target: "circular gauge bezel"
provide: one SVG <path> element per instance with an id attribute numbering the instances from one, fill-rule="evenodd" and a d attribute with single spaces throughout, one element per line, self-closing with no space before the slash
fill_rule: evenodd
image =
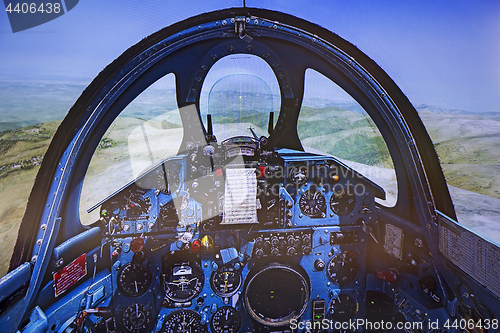
<path id="1" fill-rule="evenodd" d="M 346 293 L 340 293 L 336 297 L 331 299 L 328 308 L 328 313 L 331 318 L 337 321 L 342 322 L 346 322 L 354 319 L 357 314 L 359 310 L 359 304 L 356 298 L 350 294 Z"/>
<path id="2" fill-rule="evenodd" d="M 213 332 L 218 333 L 238 333 L 240 329 L 241 325 L 241 318 L 238 312 L 234 307 L 230 306 L 223 306 L 218 308 L 216 312 L 213 315 L 211 319 L 211 328 Z M 215 322 L 220 315 L 227 317 L 220 321 Z M 231 313 L 229 316 L 226 311 L 230 311 Z M 233 320 L 225 319 L 230 316 L 230 317 Z M 229 327 L 227 327 L 229 322 L 232 325 Z"/>
<path id="3" fill-rule="evenodd" d="M 206 333 L 206 329 L 204 327 L 201 323 L 201 316 L 196 312 L 192 310 L 186 309 L 180 309 L 172 312 L 166 317 L 162 326 L 161 333 L 183 333 L 187 332 L 185 328 L 190 328 L 189 332 L 194 333 Z M 175 320 L 183 320 L 183 322 L 188 322 L 193 325 L 186 327 L 182 327 L 181 330 L 177 330 L 174 325 L 174 327 L 171 326 L 176 324 Z M 185 319 L 188 318 L 189 322 Z"/>
<path id="4" fill-rule="evenodd" d="M 262 267 L 255 268 L 253 272 L 251 272 L 251 278 L 245 283 L 244 294 L 245 306 L 249 315 L 253 318 L 252 319 L 263 325 L 271 327 L 279 327 L 289 324 L 291 320 L 301 317 L 307 307 L 310 296 L 310 285 L 307 277 L 307 273 L 302 273 L 288 265 L 274 262 Z M 278 318 L 272 318 L 262 313 L 251 304 L 251 299 L 255 296 L 255 292 L 252 289 L 252 285 L 257 279 L 261 279 L 262 274 L 267 274 L 273 270 L 279 270 L 296 275 L 301 285 L 302 295 L 301 308 L 291 312 Z M 283 280 L 277 282 L 278 286 L 289 287 L 283 284 Z M 267 302 L 258 302 L 259 306 Z M 290 295 L 289 290 L 287 290 L 289 296 Z M 278 296 L 276 299 L 280 299 Z"/>
<path id="5" fill-rule="evenodd" d="M 299 164 L 291 166 L 288 172 L 288 180 L 298 188 L 300 188 L 307 182 L 309 175 L 308 166 L 304 164 Z"/>
<path id="6" fill-rule="evenodd" d="M 311 217 L 318 217 L 322 216 L 322 212 L 324 214 L 326 210 L 326 200 L 322 192 L 316 188 L 311 188 L 307 190 L 300 196 L 298 204 L 301 211 L 304 215 Z M 313 203 L 315 204 L 311 204 L 311 200 Z"/>
<path id="7" fill-rule="evenodd" d="M 121 324 L 124 329 L 126 333 L 143 333 L 148 331 L 151 327 L 153 323 L 153 317 L 151 312 L 149 308 L 142 304 L 136 303 L 130 305 L 122 312 L 121 319 Z M 137 314 L 143 315 L 143 318 L 141 322 L 133 322 L 138 318 Z"/>
<path id="8" fill-rule="evenodd" d="M 329 279 L 336 284 L 341 287 L 347 286 L 355 280 L 359 274 L 360 268 L 359 262 L 355 254 L 348 252 L 344 252 L 331 258 L 328 263 L 326 268 L 326 272 Z"/>
<path id="9" fill-rule="evenodd" d="M 190 301 L 194 298 L 200 293 L 203 288 L 204 282 L 204 273 L 200 265 L 196 261 L 192 260 L 184 260 L 180 261 L 172 262 L 163 268 L 162 279 L 162 286 L 165 296 L 172 301 L 181 303 Z M 173 282 L 166 282 L 167 275 L 174 274 L 173 271 L 175 267 L 180 267 L 177 269 L 182 270 L 181 266 L 182 267 L 188 267 L 192 270 L 190 274 L 194 276 L 194 278 L 190 278 L 186 280 L 182 279 L 179 283 L 187 283 L 189 287 L 189 285 L 191 280 L 195 278 L 199 280 L 190 288 L 191 292 L 187 295 L 182 297 L 175 295 L 174 291 L 171 292 L 167 287 L 167 283 L 175 283 Z M 179 271 L 178 274 L 182 274 Z"/>
<path id="10" fill-rule="evenodd" d="M 229 297 L 238 291 L 242 283 L 242 278 L 241 273 L 232 266 L 221 266 L 214 272 L 212 274 L 210 278 L 210 283 L 211 287 L 215 294 L 221 297 Z M 223 274 L 232 274 L 237 277 L 238 281 L 232 284 L 230 290 L 226 291 L 221 291 L 217 286 L 216 279 Z"/>
<path id="11" fill-rule="evenodd" d="M 147 292 L 151 285 L 153 278 L 151 271 L 148 267 L 135 263 L 128 263 L 120 270 L 117 276 L 117 284 L 118 288 L 123 295 L 130 297 L 137 297 L 141 296 Z M 127 281 L 125 280 L 134 281 L 135 290 L 133 290 L 127 286 Z"/>
<path id="12" fill-rule="evenodd" d="M 353 186 L 347 186 L 345 187 L 343 186 L 339 189 L 333 188 L 330 200 L 330 207 L 333 213 L 339 216 L 344 216 L 348 215 L 354 211 L 357 201 Z"/>

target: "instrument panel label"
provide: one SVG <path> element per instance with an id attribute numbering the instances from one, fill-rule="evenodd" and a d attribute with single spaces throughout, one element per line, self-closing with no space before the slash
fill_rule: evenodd
<path id="1" fill-rule="evenodd" d="M 498 263 L 500 260 L 500 248 L 494 244 L 465 228 L 446 216 L 438 214 L 439 230 L 439 249 L 442 254 L 453 263 L 497 296 L 500 297 L 500 267 Z"/>
<path id="2" fill-rule="evenodd" d="M 58 296 L 67 290 L 87 274 L 87 267 L 86 252 L 79 257 L 56 273 L 53 273 L 54 287 L 56 297 Z"/>

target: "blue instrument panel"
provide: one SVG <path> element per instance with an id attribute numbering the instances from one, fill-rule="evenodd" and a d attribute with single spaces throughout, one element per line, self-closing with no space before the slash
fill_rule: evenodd
<path id="1" fill-rule="evenodd" d="M 382 189 L 331 157 L 283 149 L 271 152 L 260 150 L 249 140 L 243 144 L 207 148 L 191 145 L 186 153 L 165 161 L 99 204 L 101 220 L 108 227 L 102 242 L 110 245 L 112 296 L 108 306 L 112 309 L 115 329 L 130 333 L 155 332 L 186 332 L 188 327 L 194 332 L 217 332 L 288 331 L 295 320 L 321 322 L 324 318 L 343 322 L 365 317 L 365 282 L 366 234 L 362 227 L 377 220 L 374 196 L 384 197 Z M 235 146 L 246 148 L 243 154 L 237 154 Z"/>

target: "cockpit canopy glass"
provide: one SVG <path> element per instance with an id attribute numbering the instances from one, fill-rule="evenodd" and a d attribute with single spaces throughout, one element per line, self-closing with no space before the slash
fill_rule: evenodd
<path id="1" fill-rule="evenodd" d="M 200 111 L 206 129 L 207 125 L 207 115 L 211 115 L 213 126 L 213 132 L 219 142 L 235 136 L 252 136 L 250 127 L 257 136 L 268 135 L 267 130 L 270 114 L 274 112 L 273 119 L 277 120 L 281 101 L 278 84 L 275 75 L 267 63 L 259 57 L 251 55 L 235 55 L 223 58 L 216 63 L 208 73 L 202 88 L 200 100 Z"/>

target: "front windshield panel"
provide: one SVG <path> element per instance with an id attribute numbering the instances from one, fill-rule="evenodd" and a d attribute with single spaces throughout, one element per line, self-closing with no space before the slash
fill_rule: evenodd
<path id="1" fill-rule="evenodd" d="M 248 55 L 235 55 L 226 57 L 220 60 L 211 68 L 203 85 L 200 100 L 200 109 L 205 128 L 207 128 L 207 116 L 211 115 L 213 126 L 213 132 L 219 142 L 235 136 L 253 136 L 251 128 L 257 136 L 268 135 L 267 130 L 270 114 L 273 113 L 274 123 L 278 117 L 280 105 L 280 97 L 278 84 L 275 75 L 267 63 L 259 57 Z"/>
<path id="2" fill-rule="evenodd" d="M 314 70 L 308 69 L 305 76 L 304 96 L 298 122 L 298 134 L 305 151 L 333 156 L 345 164 L 373 181 L 384 189 L 386 193 L 386 200 L 375 198 L 378 202 L 386 206 L 391 207 L 395 205 L 397 200 L 397 181 L 393 163 L 389 151 L 381 134 L 375 124 L 366 112 L 354 99 L 331 80 Z"/>
<path id="3" fill-rule="evenodd" d="M 120 188 L 124 186 L 164 159 L 177 155 L 183 136 L 183 130 L 176 100 L 174 74 L 169 74 L 156 82 L 143 92 L 121 112 L 111 125 L 101 140 L 92 158 L 84 180 L 80 201 L 80 219 L 83 224 L 89 224 L 95 222 L 99 217 L 99 209 L 95 209 L 89 213 L 89 209 L 98 203 L 99 198 L 106 198 Z"/>

